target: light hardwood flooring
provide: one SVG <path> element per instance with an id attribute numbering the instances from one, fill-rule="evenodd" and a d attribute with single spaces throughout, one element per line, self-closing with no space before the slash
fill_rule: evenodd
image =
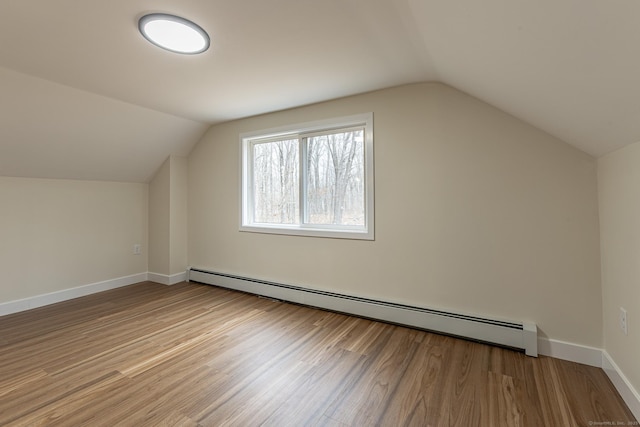
<path id="1" fill-rule="evenodd" d="M 0 425 L 93 426 L 224 426 L 406 426 L 587 426 L 603 422 L 634 423 L 634 418 L 601 369 L 546 357 L 530 358 L 518 352 L 340 314 L 274 301 L 206 285 L 184 283 L 169 287 L 147 282 L 0 318 Z"/>

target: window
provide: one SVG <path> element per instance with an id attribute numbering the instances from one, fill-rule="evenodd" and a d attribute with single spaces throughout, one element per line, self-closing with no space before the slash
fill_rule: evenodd
<path id="1" fill-rule="evenodd" d="M 241 231 L 371 240 L 374 238 L 373 213 L 373 114 L 369 113 L 325 121 L 304 124 L 241 135 L 242 163 Z"/>

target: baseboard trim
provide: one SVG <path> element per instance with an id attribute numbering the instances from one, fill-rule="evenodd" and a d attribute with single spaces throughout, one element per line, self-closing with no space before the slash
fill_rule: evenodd
<path id="1" fill-rule="evenodd" d="M 3 303 L 0 303 L 0 316 L 11 314 L 60 302 L 92 294 L 121 287 L 126 286 L 147 280 L 148 273 L 141 273 L 98 282 L 77 287 L 35 296 Z"/>
<path id="2" fill-rule="evenodd" d="M 602 367 L 602 349 L 552 339 L 546 338 L 538 338 L 538 350 L 539 354 L 583 364 L 600 368 Z"/>
<path id="3" fill-rule="evenodd" d="M 602 368 L 605 372 L 637 420 L 640 420 L 640 394 L 629 381 L 624 374 L 611 357 L 606 350 L 602 350 Z"/>
<path id="4" fill-rule="evenodd" d="M 167 285 L 173 285 L 187 280 L 187 271 L 171 275 L 166 275 L 157 273 L 149 272 L 147 280 L 157 283 Z"/>

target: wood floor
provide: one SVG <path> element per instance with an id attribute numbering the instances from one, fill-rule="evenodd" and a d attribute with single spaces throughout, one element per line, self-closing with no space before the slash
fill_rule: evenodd
<path id="1" fill-rule="evenodd" d="M 0 425 L 95 426 L 226 426 L 513 426 L 584 426 L 611 421 L 627 424 L 635 421 L 602 370 L 546 357 L 531 358 L 517 352 L 387 324 L 279 302 L 209 286 L 184 283 L 170 287 L 149 283 L 143 283 L 0 318 Z"/>

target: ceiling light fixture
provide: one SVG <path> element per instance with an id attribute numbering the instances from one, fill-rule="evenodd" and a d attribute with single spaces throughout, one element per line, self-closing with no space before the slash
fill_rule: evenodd
<path id="1" fill-rule="evenodd" d="M 160 13 L 154 13 L 143 16 L 138 22 L 138 28 L 142 35 L 150 42 L 155 45 L 172 52 L 184 54 L 197 54 L 206 51 L 210 45 L 210 39 L 207 33 L 199 26 L 191 21 L 177 16 Z"/>

